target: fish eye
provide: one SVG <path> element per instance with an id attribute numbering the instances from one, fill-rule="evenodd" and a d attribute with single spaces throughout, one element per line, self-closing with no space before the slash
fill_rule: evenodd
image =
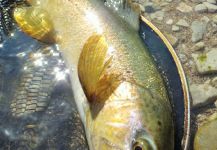
<path id="1" fill-rule="evenodd" d="M 143 149 L 140 145 L 136 145 L 138 146 L 135 146 L 134 150 L 143 150 Z"/>
<path id="2" fill-rule="evenodd" d="M 155 148 L 149 143 L 150 142 L 145 140 L 145 139 L 140 139 L 134 143 L 132 149 L 133 150 L 155 150 Z"/>
<path id="3" fill-rule="evenodd" d="M 131 149 L 134 150 L 155 150 L 157 149 L 154 141 L 150 135 L 144 130 L 137 130 L 137 131 L 134 138 L 132 142 L 132 146 Z"/>
<path id="4" fill-rule="evenodd" d="M 141 144 L 143 143 L 136 142 L 133 146 L 133 150 L 147 150 L 149 149 L 145 149 L 143 145 Z"/>

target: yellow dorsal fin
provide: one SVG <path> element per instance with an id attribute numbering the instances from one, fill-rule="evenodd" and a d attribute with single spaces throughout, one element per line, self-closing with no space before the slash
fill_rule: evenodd
<path id="1" fill-rule="evenodd" d="M 110 96 L 120 83 L 120 80 L 118 80 L 119 75 L 116 73 L 111 71 L 110 74 L 106 71 L 112 61 L 112 57 L 111 56 L 108 60 L 106 56 L 108 49 L 108 45 L 105 39 L 102 35 L 97 34 L 93 34 L 87 41 L 84 45 L 83 49 L 80 56 L 78 64 L 78 72 L 79 78 L 86 95 L 89 102 L 98 101 L 104 101 Z"/>

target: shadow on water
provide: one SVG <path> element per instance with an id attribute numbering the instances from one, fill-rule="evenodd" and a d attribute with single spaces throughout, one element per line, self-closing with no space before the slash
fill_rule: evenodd
<path id="1" fill-rule="evenodd" d="M 0 53 L 0 150 L 4 150 L 8 149 L 13 150 L 44 150 L 48 149 L 57 150 L 73 149 L 82 150 L 88 149 L 83 126 L 74 101 L 70 81 L 68 76 L 68 72 L 60 53 L 55 45 L 48 46 L 35 40 L 21 32 L 19 29 L 15 29 L 13 36 L 7 37 L 4 40 L 1 44 Z"/>

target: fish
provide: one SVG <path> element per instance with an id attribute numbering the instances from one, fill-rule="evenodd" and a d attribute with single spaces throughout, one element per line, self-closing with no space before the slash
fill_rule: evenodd
<path id="1" fill-rule="evenodd" d="M 41 0 L 38 6 L 44 9 L 49 13 L 54 25 L 54 28 L 61 37 L 61 41 L 58 42 L 62 54 L 70 71 L 73 92 L 80 115 L 85 128 L 88 143 L 90 150 L 143 150 L 147 149 L 154 150 L 170 150 L 174 149 L 174 129 L 172 113 L 172 107 L 162 78 L 153 59 L 140 38 L 137 30 L 104 6 L 104 2 L 99 0 L 81 0 L 77 1 L 71 0 Z"/>
<path id="2" fill-rule="evenodd" d="M 53 46 L 40 46 L 39 49 L 32 52 L 23 60 L 23 65 L 21 69 L 19 77 L 13 87 L 15 92 L 11 101 L 8 115 L 1 120 L 0 131 L 1 138 L 0 141 L 6 141 L 0 144 L 0 149 L 7 149 L 8 146 L 13 150 L 21 150 L 30 149 L 34 150 L 49 149 L 57 150 L 61 149 L 74 150 L 89 150 L 83 125 L 74 100 L 66 66 L 58 50 Z M 6 118 L 6 122 L 2 120 Z"/>
<path id="3" fill-rule="evenodd" d="M 30 6 L 31 7 L 16 7 L 14 10 L 13 15 L 16 22 L 23 32 L 32 37 L 38 40 L 48 44 L 52 44 L 56 43 L 56 38 L 55 33 L 53 28 L 53 24 L 51 20 L 50 21 L 48 12 L 40 8 L 34 7 L 34 8 Z"/>

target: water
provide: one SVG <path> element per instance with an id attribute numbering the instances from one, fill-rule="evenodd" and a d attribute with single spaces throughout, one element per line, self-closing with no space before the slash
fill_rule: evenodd
<path id="1" fill-rule="evenodd" d="M 21 1 L 5 1 L 0 0 L 0 10 L 1 14 L 0 23 L 0 95 L 0 150 L 47 150 L 45 149 L 59 150 L 88 149 L 82 124 L 74 101 L 69 78 L 69 71 L 66 67 L 58 48 L 58 45 L 53 44 L 48 45 L 40 42 L 23 33 L 15 23 L 10 13 L 14 6 L 14 4 L 20 5 Z M 8 10 L 8 14 L 6 18 L 4 18 L 4 10 Z"/>

